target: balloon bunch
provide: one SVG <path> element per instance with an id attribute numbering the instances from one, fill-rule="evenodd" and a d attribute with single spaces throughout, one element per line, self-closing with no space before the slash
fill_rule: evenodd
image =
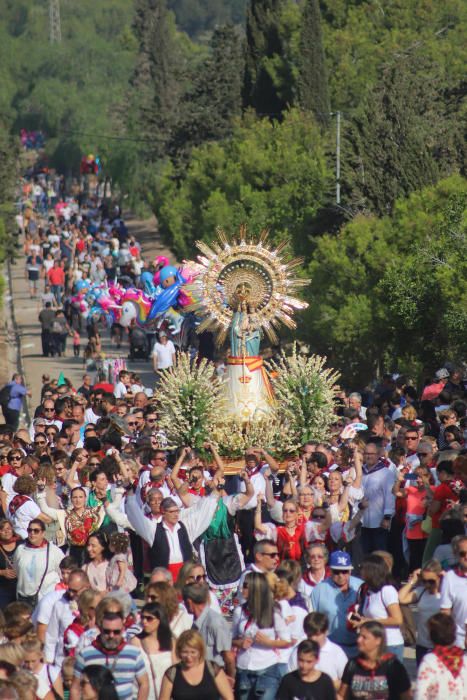
<path id="1" fill-rule="evenodd" d="M 103 317 L 110 326 L 113 322 L 118 322 L 121 314 L 121 302 L 123 294 L 125 290 L 116 285 L 108 287 L 102 284 L 93 284 L 88 280 L 78 280 L 74 286 L 75 295 L 71 299 L 71 303 L 78 307 L 83 318 L 88 318 L 90 314 L 94 318 Z"/>
<path id="2" fill-rule="evenodd" d="M 92 174 L 97 175 L 101 172 L 102 168 L 102 163 L 99 156 L 95 156 L 91 152 L 90 154 L 82 156 L 80 166 L 80 174 Z"/>

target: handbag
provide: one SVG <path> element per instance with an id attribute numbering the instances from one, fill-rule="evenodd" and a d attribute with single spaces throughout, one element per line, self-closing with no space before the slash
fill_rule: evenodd
<path id="1" fill-rule="evenodd" d="M 428 535 L 430 534 L 433 528 L 432 525 L 432 520 L 431 516 L 426 516 L 424 520 L 423 520 L 421 524 L 421 528 L 424 533 Z"/>

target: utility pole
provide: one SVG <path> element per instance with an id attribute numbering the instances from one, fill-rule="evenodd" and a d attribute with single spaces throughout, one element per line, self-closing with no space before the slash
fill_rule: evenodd
<path id="1" fill-rule="evenodd" d="M 341 112 L 337 110 L 336 115 L 336 204 L 340 206 L 340 140 L 341 118 Z"/>
<path id="2" fill-rule="evenodd" d="M 336 166 L 335 170 L 336 184 L 336 205 L 340 205 L 341 198 L 340 195 L 340 158 L 341 136 L 341 114 L 342 113 L 339 111 L 328 113 L 332 116 L 336 116 Z"/>
<path id="3" fill-rule="evenodd" d="M 50 43 L 61 43 L 61 31 L 60 8 L 60 4 L 59 0 L 49 0 L 49 39 Z"/>

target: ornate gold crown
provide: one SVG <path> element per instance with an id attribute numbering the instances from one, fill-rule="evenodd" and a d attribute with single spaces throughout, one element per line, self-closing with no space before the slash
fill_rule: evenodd
<path id="1" fill-rule="evenodd" d="M 293 318 L 294 311 L 306 308 L 308 304 L 293 296 L 296 290 L 307 285 L 309 281 L 295 276 L 294 272 L 304 261 L 299 257 L 287 262 L 281 254 L 288 242 L 283 242 L 275 248 L 267 245 L 268 230 L 262 230 L 257 240 L 247 237 L 246 226 L 241 225 L 238 237 L 229 238 L 223 230 L 217 229 L 218 240 L 209 245 L 202 241 L 196 243 L 200 253 L 196 267 L 198 274 L 194 282 L 187 286 L 198 301 L 188 308 L 203 318 L 197 330 L 198 334 L 208 329 L 216 334 L 219 346 L 225 341 L 234 313 L 244 301 L 256 327 L 263 330 L 274 344 L 279 340 L 275 331 L 282 323 L 292 329 L 297 326 Z"/>

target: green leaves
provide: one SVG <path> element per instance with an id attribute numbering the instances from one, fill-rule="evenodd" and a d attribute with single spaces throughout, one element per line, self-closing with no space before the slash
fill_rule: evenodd
<path id="1" fill-rule="evenodd" d="M 210 143 L 194 149 L 184 179 L 180 182 L 173 179 L 173 169 L 169 165 L 162 175 L 155 198 L 159 205 L 157 212 L 161 231 L 166 241 L 176 252 L 179 257 L 187 257 L 192 253 L 194 242 L 197 238 L 213 239 L 216 224 L 233 231 L 245 222 L 253 231 L 268 227 L 276 241 L 291 236 L 296 252 L 308 247 L 308 227 L 325 198 L 331 176 L 325 161 L 323 140 L 311 116 L 292 109 L 281 123 L 258 120 L 249 115 L 242 125 L 237 124 L 231 138 L 219 143 Z"/>

